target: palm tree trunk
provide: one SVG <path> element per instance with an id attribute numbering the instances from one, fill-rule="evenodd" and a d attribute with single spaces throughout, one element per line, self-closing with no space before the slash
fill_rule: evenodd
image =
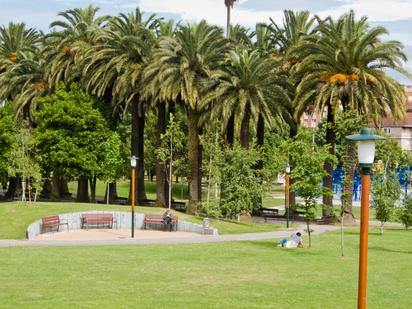
<path id="1" fill-rule="evenodd" d="M 230 5 L 227 5 L 227 16 L 226 33 L 226 37 L 228 38 L 230 37 L 230 33 L 231 17 L 231 9 Z"/>
<path id="2" fill-rule="evenodd" d="M 234 134 L 235 120 L 235 116 L 236 115 L 232 114 L 229 119 L 227 124 L 226 131 L 226 140 L 228 145 L 233 145 L 234 141 Z"/>
<path id="3" fill-rule="evenodd" d="M 244 149 L 248 149 L 249 147 L 249 127 L 250 115 L 248 110 L 247 109 L 242 120 L 240 134 L 240 141 L 241 145 Z"/>
<path id="4" fill-rule="evenodd" d="M 158 206 L 162 207 L 166 206 L 168 186 L 166 180 L 165 165 L 163 164 L 157 158 L 156 163 L 156 194 L 157 202 Z M 164 134 L 166 130 L 166 108 L 165 103 L 161 102 L 158 106 L 157 130 L 156 135 L 156 144 L 159 149 L 162 143 L 161 134 Z"/>
<path id="5" fill-rule="evenodd" d="M 259 115 L 257 126 L 257 130 L 256 135 L 257 133 L 257 144 L 259 147 L 263 147 L 264 143 L 264 138 L 265 126 L 264 119 L 262 115 Z"/>
<path id="6" fill-rule="evenodd" d="M 298 132 L 298 123 L 294 122 L 290 123 L 290 131 L 289 135 L 291 139 L 295 140 L 296 137 Z M 289 190 L 289 194 L 290 208 L 292 210 L 296 210 L 296 193 L 291 190 Z M 293 179 L 289 178 L 289 186 L 293 185 L 294 181 Z M 289 162 L 292 171 L 294 162 Z"/>
<path id="7" fill-rule="evenodd" d="M 322 213 L 322 217 L 329 217 L 332 215 L 333 201 L 332 181 L 333 167 L 333 160 L 327 160 L 324 165 L 324 168 L 327 174 L 327 175 L 323 177 L 323 185 L 324 189 L 323 196 L 323 203 L 324 207 Z M 330 103 L 328 105 L 327 121 L 326 138 L 326 142 L 329 146 L 329 151 L 331 155 L 334 155 L 336 135 L 335 136 L 334 119 L 334 115 L 332 107 Z"/>
<path id="8" fill-rule="evenodd" d="M 88 178 L 85 176 L 81 176 L 78 180 L 77 196 L 76 201 L 77 202 L 89 203 L 90 202 L 88 190 Z"/>
<path id="9" fill-rule="evenodd" d="M 132 109 L 132 133 L 131 131 L 132 138 L 131 142 L 132 146 L 132 155 L 134 155 L 138 158 L 137 162 L 136 171 L 137 173 L 135 194 L 138 204 L 147 199 L 145 191 L 144 174 L 144 138 L 145 118 L 144 114 L 140 115 L 138 108 L 138 102 L 134 102 Z"/>
<path id="10" fill-rule="evenodd" d="M 264 138 L 265 126 L 264 119 L 262 115 L 259 115 L 258 119 L 257 128 L 257 133 L 256 131 L 257 137 L 257 146 L 261 149 L 263 148 L 264 142 Z M 263 160 L 259 160 L 256 165 L 256 170 L 258 171 L 263 169 Z M 263 206 L 262 196 L 259 196 L 257 203 L 259 208 Z M 258 176 L 260 180 L 260 184 L 262 185 L 263 181 L 262 177 L 259 174 Z"/>
<path id="11" fill-rule="evenodd" d="M 188 109 L 188 156 L 191 166 L 191 174 L 189 196 L 189 206 L 187 210 L 188 213 L 197 213 L 198 206 L 201 201 L 201 187 L 198 186 L 201 182 L 200 163 L 199 164 L 200 152 L 200 146 L 198 130 L 199 118 L 199 114 L 195 111 Z"/>
<path id="12" fill-rule="evenodd" d="M 344 184 L 342 200 L 343 204 L 343 219 L 347 222 L 352 223 L 356 220 L 353 214 L 353 206 L 352 202 L 353 192 L 353 184 L 355 168 L 356 145 L 352 142 L 348 142 L 346 149 L 346 153 L 343 166 L 344 168 Z"/>

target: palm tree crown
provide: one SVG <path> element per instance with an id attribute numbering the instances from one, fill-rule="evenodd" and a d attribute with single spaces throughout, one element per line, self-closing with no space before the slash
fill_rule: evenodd
<path id="1" fill-rule="evenodd" d="M 330 18 L 323 21 L 319 20 L 317 35 L 310 37 L 295 48 L 294 54 L 305 58 L 297 65 L 295 73 L 299 76 L 303 77 L 298 88 L 299 97 L 298 104 L 301 108 L 308 105 L 308 101 L 314 101 L 317 108 L 322 111 L 326 105 L 341 106 L 345 109 L 354 109 L 369 116 L 375 120 L 386 115 L 387 111 L 391 111 L 392 115 L 395 119 L 403 116 L 406 99 L 402 86 L 385 72 L 386 69 L 391 69 L 409 76 L 402 66 L 407 57 L 402 51 L 402 43 L 395 41 L 382 41 L 381 37 L 388 33 L 384 27 L 369 27 L 365 17 L 357 21 L 353 12 L 344 15 L 336 23 Z"/>

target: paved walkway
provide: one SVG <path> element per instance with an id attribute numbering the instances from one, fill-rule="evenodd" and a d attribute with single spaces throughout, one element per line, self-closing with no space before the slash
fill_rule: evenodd
<path id="1" fill-rule="evenodd" d="M 301 232 L 305 228 L 304 224 L 297 229 L 293 229 L 271 232 L 239 234 L 212 236 L 210 235 L 205 235 L 184 237 L 144 238 L 139 238 L 139 230 L 137 230 L 134 239 L 110 239 L 88 240 L 0 240 L 0 247 L 34 246 L 87 246 L 118 245 L 137 245 L 160 244 L 192 244 L 234 241 L 246 241 L 270 239 L 288 237 L 295 231 L 300 230 Z M 315 230 L 311 234 L 315 235 L 339 229 L 339 226 L 321 225 L 311 225 L 311 229 Z"/>

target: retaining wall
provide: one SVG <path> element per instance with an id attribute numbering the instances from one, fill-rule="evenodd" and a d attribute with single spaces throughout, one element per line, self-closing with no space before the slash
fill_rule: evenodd
<path id="1" fill-rule="evenodd" d="M 116 220 L 118 224 L 113 224 L 113 229 L 130 229 L 131 225 L 131 212 L 109 211 L 84 211 L 86 212 L 67 213 L 59 215 L 60 220 L 67 222 L 70 230 L 81 229 L 81 221 L 80 219 L 82 214 L 107 213 L 111 213 Z M 189 222 L 179 219 L 177 229 L 178 231 L 200 233 L 198 234 L 218 235 L 218 230 L 214 228 L 204 228 L 202 225 Z M 29 240 L 33 239 L 40 234 L 41 230 L 41 219 L 30 224 L 26 232 L 26 235 Z M 135 213 L 135 229 L 144 229 L 144 214 L 140 213 Z M 64 225 L 59 228 L 62 230 L 66 229 L 66 225 Z"/>

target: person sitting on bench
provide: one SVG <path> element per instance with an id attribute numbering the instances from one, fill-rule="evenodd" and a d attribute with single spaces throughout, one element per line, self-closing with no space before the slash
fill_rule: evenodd
<path id="1" fill-rule="evenodd" d="M 172 223 L 173 215 L 171 210 L 169 208 L 163 215 L 163 219 L 165 226 L 170 226 Z"/>

